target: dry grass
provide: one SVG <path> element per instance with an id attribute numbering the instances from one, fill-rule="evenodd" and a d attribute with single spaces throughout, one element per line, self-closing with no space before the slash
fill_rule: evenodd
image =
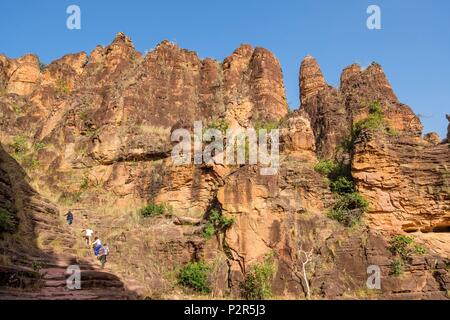
<path id="1" fill-rule="evenodd" d="M 165 137 L 169 137 L 170 135 L 171 128 L 169 127 L 154 126 L 144 125 L 140 125 L 138 128 L 141 133 L 147 135 L 152 135 Z"/>

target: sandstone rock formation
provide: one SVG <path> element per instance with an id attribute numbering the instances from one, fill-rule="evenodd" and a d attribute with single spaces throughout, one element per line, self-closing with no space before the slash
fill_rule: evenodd
<path id="1" fill-rule="evenodd" d="M 356 144 L 353 162 L 353 176 L 358 184 L 358 189 L 372 204 L 368 218 L 374 227 L 385 230 L 403 230 L 409 232 L 421 231 L 426 232 L 445 230 L 450 227 L 449 185 L 450 181 L 448 170 L 448 159 L 450 159 L 450 150 L 447 144 L 437 145 L 432 145 L 420 139 L 411 139 L 405 136 L 389 137 L 374 133 L 365 135 Z"/>
<path id="2" fill-rule="evenodd" d="M 426 133 L 428 134 L 424 135 L 424 140 L 425 140 L 430 143 L 436 145 L 441 143 L 441 140 L 439 136 L 436 132 L 432 132 L 430 133 Z"/>
<path id="3" fill-rule="evenodd" d="M 338 90 L 326 84 L 317 62 L 311 57 L 305 57 L 300 70 L 300 92 L 302 109 L 309 115 L 315 136 L 319 156 L 323 158 L 334 158 L 339 150 L 339 146 L 351 133 L 352 125 L 367 116 L 369 110 L 369 106 L 372 101 L 377 101 L 383 104 L 385 117 L 391 128 L 397 132 L 407 132 L 413 135 L 420 135 L 422 131 L 422 126 L 418 117 L 413 113 L 409 107 L 400 103 L 394 93 L 380 65 L 374 63 L 364 70 L 358 65 L 351 65 L 342 71 L 340 88 Z"/>
<path id="4" fill-rule="evenodd" d="M 450 143 L 450 115 L 446 115 L 446 117 L 449 122 L 448 130 L 447 135 L 447 143 Z"/>
<path id="5" fill-rule="evenodd" d="M 313 258 L 308 274 L 313 296 L 319 298 L 444 298 L 450 282 L 446 268 L 450 251 L 447 234 L 450 226 L 449 144 L 438 142 L 435 135 L 422 136 L 422 124 L 410 108 L 399 102 L 381 67 L 375 63 L 363 70 L 359 65 L 351 65 L 343 71 L 339 89 L 327 85 L 316 59 L 308 57 L 301 63 L 300 77 L 301 108 L 289 114 L 279 61 L 266 49 L 242 45 L 221 63 L 210 58 L 200 59 L 195 52 L 184 50 L 167 40 L 145 55 L 136 51 L 131 40 L 120 32 L 109 46 L 96 48 L 89 56 L 85 53 L 66 55 L 40 70 L 38 58 L 29 55 L 15 61 L 0 55 L 0 138 L 6 148 L 24 167 L 35 190 L 27 189 L 34 196 L 23 200 L 31 205 L 31 216 L 44 219 L 43 229 L 36 228 L 37 236 L 48 235 L 49 226 L 58 231 L 58 209 L 38 195 L 37 191 L 50 198 L 62 210 L 76 208 L 83 213 L 79 228 L 92 224 L 111 245 L 113 254 L 110 264 L 127 288 L 152 298 L 179 298 L 191 294 L 179 291 L 167 275 L 188 262 L 203 260 L 213 267 L 212 297 L 242 297 L 242 284 L 252 267 L 270 254 L 275 258 L 276 272 L 272 285 L 276 297 L 305 298 L 307 294 L 301 272 L 302 250 L 312 252 Z M 192 132 L 194 120 L 219 129 L 276 124 L 280 130 L 280 168 L 274 176 L 261 176 L 260 165 L 234 165 L 210 164 L 175 166 L 171 157 L 173 145 L 169 135 L 179 127 Z M 371 203 L 363 226 L 349 230 L 326 216 L 339 198 L 330 191 L 330 181 L 314 169 L 322 159 L 343 161 L 349 167 L 358 192 Z M 393 256 L 388 243 L 391 236 L 408 232 L 429 249 L 426 255 L 414 254 L 405 268 L 405 278 L 395 278 L 390 273 Z M 373 297 L 364 296 L 368 265 L 381 266 L 383 289 Z M 235 222 L 232 226 L 207 238 L 204 233 L 213 209 Z M 145 203 L 170 205 L 174 213 L 145 219 L 135 216 Z M 16 201 L 6 174 L 0 170 L 0 207 Z M 372 115 L 375 103 L 377 127 L 362 126 L 356 136 L 354 127 Z M 78 243 L 62 243 L 64 248 L 85 259 Z M 60 232 L 53 232 L 44 247 L 58 247 Z"/>

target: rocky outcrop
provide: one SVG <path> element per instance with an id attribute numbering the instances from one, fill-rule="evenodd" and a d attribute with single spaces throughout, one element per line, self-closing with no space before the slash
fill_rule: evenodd
<path id="1" fill-rule="evenodd" d="M 319 92 L 328 87 L 321 70 L 319 65 L 315 59 L 311 56 L 308 56 L 302 61 L 299 79 L 301 96 L 300 99 L 302 105 L 306 105 L 311 98 L 316 96 Z"/>
<path id="2" fill-rule="evenodd" d="M 417 231 L 428 232 L 446 230 L 450 227 L 450 208 L 449 169 L 450 150 L 447 144 L 431 144 L 419 138 L 413 139 L 406 137 L 388 137 L 374 132 L 363 135 L 356 144 L 352 172 L 361 194 L 370 201 L 372 205 L 368 217 L 371 225 L 379 229 L 388 230 L 413 232 Z"/>
<path id="3" fill-rule="evenodd" d="M 114 254 L 111 264 L 120 281 L 110 275 L 94 273 L 94 279 L 120 289 L 135 286 L 141 295 L 156 298 L 185 297 L 189 293 L 177 291 L 168 274 L 188 262 L 203 260 L 213 267 L 212 297 L 242 297 L 242 284 L 252 267 L 269 255 L 275 258 L 276 272 L 272 285 L 276 297 L 305 298 L 307 294 L 301 268 L 305 252 L 312 252 L 307 276 L 314 297 L 343 299 L 357 296 L 361 298 L 443 298 L 449 284 L 446 257 L 449 252 L 446 242 L 449 225 L 449 193 L 448 186 L 449 148 L 433 134 L 422 137 L 422 124 L 410 108 L 399 101 L 381 67 L 374 63 L 365 69 L 353 64 L 342 72 L 340 88 L 327 85 L 316 59 L 307 56 L 302 63 L 299 77 L 301 108 L 289 114 L 279 61 L 266 49 L 242 45 L 221 63 L 210 58 L 200 59 L 195 52 L 183 49 L 168 41 L 163 41 L 153 50 L 143 55 L 136 51 L 131 40 L 120 32 L 109 46 L 97 46 L 90 55 L 83 53 L 67 55 L 40 70 L 38 60 L 31 55 L 14 61 L 0 55 L 0 129 L 2 141 L 24 167 L 36 189 L 51 197 L 63 208 L 82 207 L 85 218 L 111 244 Z M 172 162 L 170 135 L 176 128 L 186 128 L 194 138 L 193 125 L 195 121 L 220 129 L 259 126 L 279 126 L 281 147 L 280 167 L 274 176 L 263 176 L 259 165 L 224 165 L 217 163 L 177 166 Z M 349 230 L 326 216 L 339 197 L 330 191 L 330 182 L 314 169 L 321 159 L 339 160 L 351 165 L 351 173 L 359 193 L 371 203 L 363 226 Z M 34 190 L 26 187 L 28 215 L 17 218 L 36 221 L 35 231 L 47 248 L 62 237 L 57 209 Z M 426 255 L 414 255 L 405 267 L 405 277 L 400 279 L 389 274 L 394 258 L 388 247 L 391 235 L 408 232 L 430 249 Z M 383 287 L 378 296 L 364 296 L 368 265 L 381 267 Z M 144 219 L 135 215 L 145 203 L 165 204 L 172 208 L 172 213 Z M 234 221 L 231 227 L 204 236 L 213 210 Z M 14 185 L 14 179 L 0 180 L 0 207 L 18 201 L 5 185 Z M 354 129 L 374 113 L 377 117 L 374 126 L 360 126 L 356 135 Z M 71 259 L 62 256 L 54 274 L 56 281 L 61 281 L 60 266 Z M 104 297 L 103 292 L 87 292 L 85 296 Z M 75 248 L 63 240 L 63 247 L 70 252 Z M 136 279 L 147 279 L 144 283 L 136 284 Z M 20 72 L 13 75 L 11 65 Z"/>
<path id="4" fill-rule="evenodd" d="M 418 118 L 409 107 L 399 102 L 381 67 L 375 63 L 363 70 L 357 65 L 351 65 L 342 72 L 339 90 L 323 85 L 322 76 L 316 62 L 308 56 L 303 63 L 300 76 L 304 84 L 301 88 L 302 102 L 302 111 L 306 113 L 311 120 L 319 157 L 328 158 L 337 158 L 342 151 L 341 143 L 346 141 L 352 165 L 352 175 L 357 184 L 357 189 L 371 204 L 368 220 L 370 225 L 377 229 L 394 232 L 406 231 L 411 232 L 419 231 L 448 230 L 449 211 L 448 204 L 449 194 L 447 174 L 450 156 L 448 145 L 442 145 L 438 135 L 432 133 L 421 137 L 422 126 Z M 364 122 L 371 114 L 375 101 L 381 113 L 363 128 L 363 133 L 356 137 L 352 128 Z M 305 84 L 318 83 L 313 90 Z"/>
<path id="5" fill-rule="evenodd" d="M 432 132 L 424 135 L 424 140 L 432 144 L 436 145 L 441 143 L 441 139 L 437 133 L 436 132 Z"/>
<path id="6" fill-rule="evenodd" d="M 301 64 L 300 75 L 300 88 L 301 110 L 309 117 L 315 137 L 315 142 L 317 149 L 318 156 L 321 158 L 329 158 L 334 156 L 338 145 L 350 134 L 349 127 L 349 117 L 345 108 L 343 98 L 337 90 L 328 85 L 325 81 L 317 61 L 308 55 Z"/>
<path id="7" fill-rule="evenodd" d="M 17 59 L 7 59 L 4 55 L 0 55 L 0 89 L 2 85 L 7 94 L 8 93 L 22 95 L 28 95 L 32 93 L 39 81 L 40 75 L 39 59 L 35 56 L 30 54 Z"/>
<path id="8" fill-rule="evenodd" d="M 348 67 L 341 73 L 341 81 L 339 90 L 333 88 L 325 83 L 320 68 L 313 57 L 305 57 L 300 70 L 300 83 L 301 109 L 309 116 L 316 139 L 319 158 L 335 158 L 339 153 L 340 147 L 345 140 L 349 138 L 353 124 L 368 116 L 370 104 L 375 101 L 379 102 L 383 107 L 385 118 L 392 130 L 399 133 L 406 133 L 417 136 L 422 134 L 422 126 L 419 119 L 408 106 L 400 103 L 394 93 L 391 86 L 380 65 L 374 63 L 363 71 L 360 66 L 355 64 Z"/>

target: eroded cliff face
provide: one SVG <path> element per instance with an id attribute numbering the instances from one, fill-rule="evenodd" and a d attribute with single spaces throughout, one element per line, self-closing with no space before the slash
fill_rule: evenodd
<path id="1" fill-rule="evenodd" d="M 313 81 L 318 78 L 323 79 L 316 61 L 308 56 L 303 62 L 300 73 L 303 81 L 301 86 L 302 108 L 310 118 L 318 142 L 318 155 L 324 158 L 339 159 L 343 141 L 355 139 L 353 149 L 349 151 L 352 165 L 352 175 L 357 185 L 357 189 L 371 204 L 367 218 L 371 227 L 385 231 L 428 232 L 449 230 L 449 182 L 448 169 L 450 156 L 448 144 L 442 143 L 435 133 L 427 134 L 422 138 L 422 126 L 418 118 L 409 107 L 399 102 L 381 67 L 377 64 L 373 64 L 363 71 L 358 65 L 351 65 L 343 71 L 339 90 L 322 85 L 323 81 Z M 354 137 L 355 126 L 370 115 L 370 104 L 375 101 L 379 103 L 384 123 L 381 128 L 369 128 L 361 135 Z M 333 95 L 339 97 L 332 101 L 325 100 Z M 308 83 L 317 83 L 313 91 Z M 445 250 L 448 253 L 448 244 L 444 244 Z"/>
<path id="2" fill-rule="evenodd" d="M 418 117 L 412 111 L 409 107 L 399 102 L 380 65 L 374 63 L 364 70 L 358 65 L 352 65 L 343 70 L 341 77 L 340 89 L 336 89 L 326 84 L 317 61 L 311 57 L 306 57 L 302 63 L 300 70 L 300 84 L 301 108 L 309 115 L 315 136 L 318 149 L 318 155 L 322 158 L 335 158 L 339 153 L 343 141 L 351 135 L 352 125 L 368 116 L 371 102 L 377 101 L 382 105 L 385 118 L 391 129 L 397 133 L 415 136 L 420 136 L 423 128 Z"/>
<path id="3" fill-rule="evenodd" d="M 276 272 L 272 285 L 277 297 L 304 298 L 307 294 L 301 268 L 305 252 L 312 252 L 313 258 L 308 267 L 308 278 L 314 298 L 364 298 L 368 265 L 379 265 L 382 271 L 382 290 L 372 298 L 444 298 L 449 282 L 446 266 L 450 250 L 448 241 L 449 213 L 449 146 L 431 135 L 422 138 L 422 124 L 410 108 L 399 102 L 381 67 L 375 63 L 364 70 L 354 64 L 343 71 L 339 90 L 327 84 L 316 60 L 308 56 L 302 63 L 300 73 L 301 109 L 289 114 L 279 61 L 266 49 L 242 45 L 221 63 L 212 59 L 201 59 L 195 54 L 165 40 L 144 56 L 136 52 L 130 39 L 120 32 L 110 46 L 96 48 L 89 56 L 85 53 L 67 55 L 40 70 L 38 58 L 31 56 L 13 60 L 0 55 L 0 123 L 1 141 L 27 171 L 36 189 L 53 200 L 63 210 L 76 207 L 83 210 L 82 227 L 93 226 L 112 246 L 111 264 L 122 281 L 142 295 L 166 298 L 186 295 L 175 287 L 168 273 L 189 262 L 203 260 L 213 267 L 212 297 L 241 297 L 242 283 L 251 268 L 269 255 L 275 256 Z M 224 125 L 234 128 L 277 122 L 281 145 L 280 170 L 273 176 L 262 176 L 258 165 L 231 166 L 215 164 L 174 166 L 171 156 L 170 132 L 179 127 L 192 131 L 194 121 L 202 121 L 205 126 Z M 349 230 L 326 216 L 336 201 L 336 196 L 330 190 L 329 181 L 314 169 L 320 159 L 338 159 L 349 164 L 358 192 L 371 203 L 363 226 Z M 389 271 L 394 257 L 388 248 L 390 236 L 408 231 L 429 249 L 426 256 L 414 255 L 402 278 L 394 278 Z M 354 125 L 368 117 L 374 100 L 380 105 L 384 122 L 382 131 L 366 128 L 353 138 Z M 147 203 L 164 203 L 173 207 L 173 215 L 136 221 L 134 212 Z M 234 221 L 232 227 L 207 239 L 203 234 L 213 208 Z M 351 150 L 340 148 L 345 140 L 353 142 Z M 2 192 L 0 204 L 14 195 Z M 136 285 L 137 279 L 148 279 Z"/>

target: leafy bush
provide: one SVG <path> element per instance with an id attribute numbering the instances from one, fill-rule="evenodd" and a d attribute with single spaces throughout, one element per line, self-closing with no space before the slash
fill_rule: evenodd
<path id="1" fill-rule="evenodd" d="M 44 262 L 40 261 L 33 261 L 32 264 L 32 269 L 37 272 L 41 272 L 39 271 L 47 266 L 46 265 Z"/>
<path id="2" fill-rule="evenodd" d="M 253 265 L 250 270 L 247 274 L 244 281 L 241 285 L 242 293 L 245 298 L 249 300 L 261 300 L 268 299 L 272 297 L 272 281 L 275 274 L 275 266 L 274 262 L 273 255 L 268 255 L 262 263 L 258 263 Z"/>
<path id="3" fill-rule="evenodd" d="M 345 176 L 341 176 L 336 179 L 336 180 L 331 182 L 331 190 L 336 193 L 341 194 L 352 193 L 355 191 L 354 182 L 349 178 Z"/>
<path id="4" fill-rule="evenodd" d="M 35 170 L 40 165 L 40 161 L 32 156 L 33 155 L 29 155 L 22 158 L 22 165 L 27 168 L 31 170 Z"/>
<path id="5" fill-rule="evenodd" d="M 44 149 L 46 148 L 46 144 L 43 142 L 38 142 L 33 145 L 35 146 L 33 146 L 35 151 L 39 151 Z"/>
<path id="6" fill-rule="evenodd" d="M 86 176 L 84 176 L 81 181 L 80 186 L 80 191 L 84 191 L 88 189 L 89 188 L 90 182 L 89 178 Z"/>
<path id="7" fill-rule="evenodd" d="M 227 218 L 223 216 L 221 212 L 220 212 L 216 209 L 212 209 L 208 217 L 207 221 L 208 221 L 206 226 L 203 232 L 203 236 L 207 239 L 210 239 L 214 234 L 218 233 L 223 232 L 230 228 L 234 223 L 235 222 L 233 218 Z"/>
<path id="8" fill-rule="evenodd" d="M 15 229 L 15 225 L 14 220 L 11 214 L 11 213 L 4 209 L 1 209 L 0 207 L 0 233 L 9 232 L 13 232 Z"/>
<path id="9" fill-rule="evenodd" d="M 415 253 L 421 255 L 426 254 L 427 251 L 425 247 L 414 243 L 414 240 L 410 237 L 403 235 L 397 235 L 392 237 L 389 243 L 390 245 L 389 250 L 394 254 L 401 257 L 404 261 L 410 258 L 411 254 Z"/>
<path id="10" fill-rule="evenodd" d="M 414 252 L 417 254 L 422 255 L 427 253 L 427 252 L 426 248 L 420 245 L 415 245 L 414 248 Z"/>
<path id="11" fill-rule="evenodd" d="M 158 204 L 151 203 L 140 209 L 140 213 L 144 218 L 151 217 L 166 215 L 172 215 L 173 211 L 173 208 L 169 205 L 164 203 Z"/>
<path id="12" fill-rule="evenodd" d="M 404 259 L 410 258 L 409 257 L 412 251 L 410 247 L 414 240 L 410 237 L 402 235 L 397 235 L 393 237 L 392 237 L 389 243 L 390 243 L 390 250 L 393 254 L 398 255 Z"/>
<path id="13" fill-rule="evenodd" d="M 327 176 L 331 174 L 332 172 L 336 171 L 337 166 L 333 161 L 329 160 L 320 160 L 316 165 L 314 168 L 315 171 L 325 176 Z"/>
<path id="14" fill-rule="evenodd" d="M 212 238 L 216 233 L 216 230 L 214 226 L 210 223 L 208 223 L 204 229 L 203 232 L 203 237 L 208 240 Z"/>
<path id="15" fill-rule="evenodd" d="M 403 262 L 399 259 L 394 259 L 396 260 L 392 261 L 391 266 L 390 264 L 391 273 L 393 276 L 398 277 L 402 275 L 404 271 L 404 269 Z"/>
<path id="16" fill-rule="evenodd" d="M 211 291 L 211 285 L 209 279 L 210 268 L 206 264 L 202 262 L 195 262 L 193 263 L 189 263 L 182 267 L 178 276 L 179 283 L 184 286 L 192 289 L 198 292 L 206 294 Z"/>
<path id="17" fill-rule="evenodd" d="M 352 129 L 350 136 L 341 141 L 340 148 L 347 152 L 351 152 L 354 148 L 354 144 L 361 132 L 368 129 L 373 130 L 380 130 L 384 129 L 389 135 L 394 136 L 398 133 L 393 129 L 387 126 L 385 121 L 384 116 L 381 105 L 379 101 L 373 101 L 369 106 L 369 114 L 366 118 L 359 121 L 353 124 Z"/>
<path id="18" fill-rule="evenodd" d="M 350 227 L 355 226 L 360 220 L 363 215 L 367 211 L 369 207 L 369 203 L 364 199 L 358 193 L 354 192 L 355 193 L 344 194 L 339 196 L 339 200 L 335 205 L 328 213 L 328 217 L 339 222 L 345 226 Z"/>
<path id="19" fill-rule="evenodd" d="M 21 155 L 27 151 L 28 149 L 28 142 L 26 137 L 24 136 L 18 136 L 14 138 L 12 143 L 11 146 L 13 150 L 13 152 L 17 155 Z"/>

